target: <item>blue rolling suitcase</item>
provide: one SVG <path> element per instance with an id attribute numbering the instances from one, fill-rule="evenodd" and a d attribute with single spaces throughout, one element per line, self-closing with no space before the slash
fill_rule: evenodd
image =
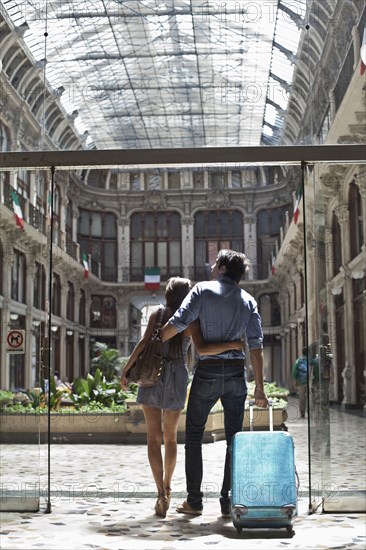
<path id="1" fill-rule="evenodd" d="M 294 534 L 292 523 L 293 519 L 297 514 L 297 489 L 293 439 L 289 433 L 283 431 L 273 432 L 273 419 L 272 402 L 269 403 L 269 419 L 270 431 L 253 432 L 253 402 L 250 402 L 250 432 L 239 432 L 235 434 L 232 441 L 231 466 L 231 515 L 233 523 L 239 534 L 243 528 L 286 528 L 290 535 Z M 264 410 L 259 412 L 264 415 Z"/>

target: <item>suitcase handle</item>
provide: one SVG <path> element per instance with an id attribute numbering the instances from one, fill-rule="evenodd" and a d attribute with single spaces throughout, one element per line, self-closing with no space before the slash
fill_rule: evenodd
<path id="1" fill-rule="evenodd" d="M 268 403 L 269 423 L 269 431 L 273 432 L 273 404 L 272 399 L 268 399 Z M 250 431 L 253 431 L 253 419 L 254 413 L 253 415 L 254 409 L 253 411 L 254 405 L 254 400 L 252 399 L 250 400 L 249 401 L 249 417 Z"/>

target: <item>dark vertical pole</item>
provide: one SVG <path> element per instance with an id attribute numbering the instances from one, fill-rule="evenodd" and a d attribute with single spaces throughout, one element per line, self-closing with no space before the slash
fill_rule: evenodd
<path id="1" fill-rule="evenodd" d="M 51 184 L 50 193 L 47 199 L 50 203 L 46 205 L 49 207 L 50 226 L 49 253 L 49 273 L 48 296 L 48 425 L 47 435 L 48 455 L 48 464 L 47 487 L 48 494 L 47 497 L 47 504 L 46 513 L 51 513 L 51 502 L 50 498 L 51 482 L 51 409 L 50 405 L 51 401 L 51 378 L 52 374 L 51 361 L 52 332 L 51 328 L 52 324 L 52 285 L 53 263 L 52 259 L 53 245 L 53 215 L 54 193 L 54 185 L 55 167 L 51 167 Z"/>
<path id="2" fill-rule="evenodd" d="M 307 263 L 307 245 L 306 247 L 307 240 L 306 207 L 305 184 L 306 169 L 307 163 L 303 161 L 301 163 L 301 183 L 303 207 L 303 229 L 304 251 L 304 288 L 305 310 L 305 323 L 306 327 L 305 334 L 305 343 L 307 350 L 309 350 L 309 340 L 308 331 L 309 324 L 308 321 L 309 317 L 308 306 L 308 289 L 307 278 L 308 274 Z M 309 355 L 309 351 L 307 352 L 307 370 L 308 374 L 307 379 L 307 395 L 308 427 L 308 461 L 309 483 L 309 502 L 308 506 L 310 512 L 312 509 L 312 487 L 311 464 L 311 454 L 310 450 L 311 448 L 310 411 L 310 398 Z"/>

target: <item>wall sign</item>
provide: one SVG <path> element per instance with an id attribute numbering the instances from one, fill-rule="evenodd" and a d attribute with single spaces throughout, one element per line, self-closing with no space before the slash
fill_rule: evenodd
<path id="1" fill-rule="evenodd" d="M 11 354 L 12 353 L 24 353 L 25 341 L 25 330 L 12 329 L 7 331 L 6 340 L 6 351 Z"/>

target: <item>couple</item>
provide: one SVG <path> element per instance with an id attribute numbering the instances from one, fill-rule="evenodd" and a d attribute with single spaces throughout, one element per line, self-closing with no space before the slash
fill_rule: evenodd
<path id="1" fill-rule="evenodd" d="M 155 511 L 158 516 L 165 517 L 170 504 L 171 482 L 176 463 L 178 422 L 186 399 L 188 372 L 186 359 L 191 340 L 199 357 L 194 374 L 188 402 L 186 420 L 185 459 L 187 490 L 187 500 L 177 507 L 178 512 L 193 515 L 201 515 L 203 494 L 201 488 L 203 471 L 202 464 L 202 440 L 208 414 L 219 398 L 224 410 L 224 421 L 227 446 L 220 502 L 222 517 L 230 517 L 230 459 L 229 448 L 233 434 L 242 430 L 245 400 L 247 393 L 244 364 L 243 337 L 247 340 L 256 383 L 255 404 L 260 407 L 266 407 L 268 402 L 263 387 L 263 336 L 260 317 L 255 300 L 237 285 L 247 269 L 246 255 L 230 250 L 220 250 L 211 271 L 211 280 L 198 283 L 192 288 L 190 280 L 177 277 L 169 279 L 166 288 L 166 305 L 163 315 L 162 339 L 164 343 L 164 372 L 161 380 L 152 388 L 139 388 L 137 402 L 142 404 L 147 427 L 148 457 L 158 492 Z M 126 376 L 152 334 L 157 312 L 150 316 L 144 336 L 136 346 L 121 374 L 122 387 L 127 387 Z M 161 452 L 162 435 L 164 439 L 165 452 L 164 461 Z"/>

